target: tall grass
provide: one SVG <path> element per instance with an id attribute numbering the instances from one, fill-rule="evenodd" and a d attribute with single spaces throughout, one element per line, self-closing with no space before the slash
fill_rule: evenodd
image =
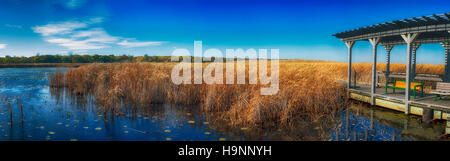
<path id="1" fill-rule="evenodd" d="M 341 63 L 280 61 L 280 90 L 276 95 L 264 96 L 260 94 L 260 90 L 263 85 L 255 84 L 216 84 L 212 85 L 202 84 L 186 84 L 176 85 L 171 82 L 170 74 L 175 63 L 126 63 L 104 64 L 91 64 L 67 71 L 64 75 L 60 73 L 55 75 L 50 82 L 50 86 L 56 88 L 66 88 L 73 94 L 81 96 L 89 94 L 94 94 L 98 104 L 106 110 L 118 111 L 124 106 L 145 106 L 162 103 L 200 105 L 203 112 L 226 121 L 229 125 L 236 126 L 265 127 L 273 126 L 277 127 L 284 126 L 289 126 L 300 121 L 319 122 L 327 117 L 333 117 L 346 103 L 344 87 L 336 82 L 341 77 L 339 70 L 346 69 Z"/>
<path id="2" fill-rule="evenodd" d="M 216 84 L 212 85 L 202 84 L 186 84 L 176 85 L 171 82 L 170 74 L 175 63 L 124 63 L 102 64 L 92 64 L 69 70 L 65 73 L 56 73 L 50 81 L 50 87 L 61 88 L 66 87 L 73 94 L 80 96 L 90 94 L 94 95 L 98 104 L 106 110 L 117 112 L 124 106 L 145 107 L 152 104 L 173 104 L 200 105 L 204 112 L 222 120 L 233 126 L 254 126 L 259 127 L 276 126 L 289 126 L 300 121 L 318 122 L 326 118 L 333 117 L 335 113 L 345 106 L 345 88 L 336 81 L 347 79 L 347 63 L 342 63 L 319 61 L 289 61 L 280 61 L 280 90 L 276 95 L 264 96 L 260 94 L 260 89 L 264 86 L 257 84 Z M 352 68 L 359 73 L 357 78 L 359 83 L 370 83 L 372 65 L 368 63 L 355 63 Z M 442 65 L 420 65 L 416 69 L 417 73 L 442 74 L 444 69 Z M 404 64 L 391 64 L 391 72 L 404 72 L 406 67 Z M 381 63 L 377 65 L 377 70 L 386 70 L 386 65 Z"/>

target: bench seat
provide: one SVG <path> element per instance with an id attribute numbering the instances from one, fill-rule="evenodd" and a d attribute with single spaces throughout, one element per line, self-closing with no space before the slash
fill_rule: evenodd
<path id="1" fill-rule="evenodd" d="M 441 96 L 450 96 L 450 83 L 438 82 L 436 86 L 436 90 L 431 91 L 430 93 L 435 94 L 436 96 L 434 100 L 435 101 L 437 101 L 438 98 L 441 99 Z"/>
<path id="2" fill-rule="evenodd" d="M 393 93 L 395 93 L 395 89 L 401 89 L 405 90 L 406 88 L 406 82 L 402 80 L 396 80 L 392 82 L 386 82 L 385 89 L 385 94 L 387 94 L 388 87 L 393 89 Z M 417 82 L 411 81 L 410 85 L 410 89 L 413 93 L 415 99 L 416 97 L 416 91 L 418 91 L 420 92 L 422 97 L 423 97 L 423 83 L 421 82 Z"/>

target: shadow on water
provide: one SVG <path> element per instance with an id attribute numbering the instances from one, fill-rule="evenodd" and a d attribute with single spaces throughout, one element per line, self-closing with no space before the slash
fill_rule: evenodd
<path id="1" fill-rule="evenodd" d="M 271 140 L 339 140 L 352 140 L 435 140 L 438 135 L 442 134 L 443 126 L 433 125 L 426 127 L 418 121 L 417 117 L 407 117 L 401 114 L 390 111 L 370 108 L 364 105 L 353 104 L 346 110 L 330 118 L 312 122 L 306 119 L 286 128 L 273 127 L 269 128 L 237 127 L 229 126 L 226 121 L 217 119 L 210 114 L 202 112 L 201 108 L 197 106 L 173 105 L 169 104 L 151 105 L 144 107 L 137 107 L 130 105 L 126 105 L 118 111 L 113 112 L 96 104 L 94 95 L 78 96 L 73 95 L 64 88 L 48 88 L 49 77 L 58 71 L 64 72 L 68 68 L 0 68 L 0 140 L 139 140 Z"/>

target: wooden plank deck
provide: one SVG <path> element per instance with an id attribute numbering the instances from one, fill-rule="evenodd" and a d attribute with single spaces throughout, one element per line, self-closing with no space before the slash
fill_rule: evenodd
<path id="1" fill-rule="evenodd" d="M 435 106 L 440 107 L 444 110 L 446 109 L 450 111 L 450 97 L 446 98 L 442 98 L 442 100 L 440 100 L 434 101 L 435 95 L 433 94 L 424 94 L 424 97 L 421 97 L 419 93 L 416 93 L 416 97 L 415 99 L 412 95 L 411 98 L 411 102 L 419 104 L 422 104 L 426 106 Z M 388 93 L 386 95 L 385 92 L 385 87 L 381 87 L 376 89 L 376 95 L 382 97 L 384 97 L 396 100 L 403 101 L 405 97 L 405 93 L 404 90 L 398 89 L 397 88 L 395 93 L 394 94 L 392 89 L 388 89 Z M 358 88 L 350 90 L 355 90 L 363 92 L 370 94 L 371 92 L 370 86 L 362 85 L 358 85 Z"/>

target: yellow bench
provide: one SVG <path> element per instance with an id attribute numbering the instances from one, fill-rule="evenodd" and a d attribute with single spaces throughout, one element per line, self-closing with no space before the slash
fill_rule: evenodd
<path id="1" fill-rule="evenodd" d="M 406 82 L 401 80 L 396 80 L 393 82 L 386 82 L 385 90 L 385 94 L 387 94 L 387 90 L 388 88 L 392 88 L 393 89 L 393 93 L 395 93 L 395 89 L 406 89 Z M 416 82 L 412 81 L 410 84 L 410 90 L 413 91 L 414 95 L 414 98 L 416 98 L 416 91 L 420 91 L 421 93 L 422 98 L 423 96 L 423 83 L 421 82 Z"/>

